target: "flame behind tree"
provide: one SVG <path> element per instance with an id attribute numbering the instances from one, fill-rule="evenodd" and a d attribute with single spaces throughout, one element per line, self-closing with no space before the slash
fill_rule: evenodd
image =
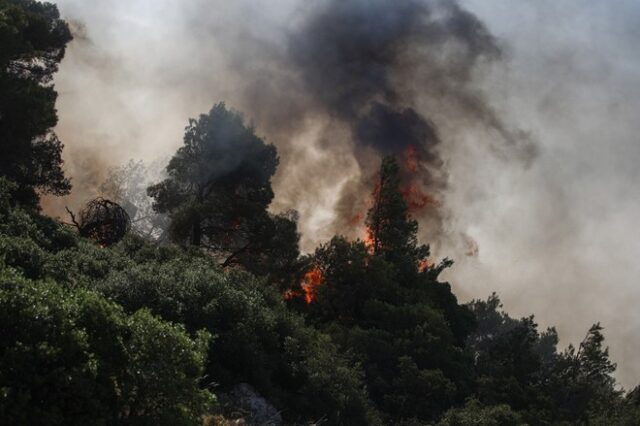
<path id="1" fill-rule="evenodd" d="M 451 264 L 450 260 L 446 259 L 438 265 L 429 260 L 429 246 L 417 244 L 418 222 L 410 217 L 410 210 L 401 184 L 400 167 L 393 156 L 383 158 L 378 179 L 372 194 L 372 203 L 366 218 L 366 233 L 362 242 L 353 243 L 363 245 L 365 264 L 372 257 L 380 257 L 390 264 L 395 265 L 400 273 L 410 277 L 416 273 L 431 272 L 434 277 Z M 322 253 L 343 246 L 339 239 L 334 239 L 330 244 L 317 250 L 313 264 L 302 277 L 299 283 L 299 288 L 287 290 L 283 296 L 287 300 L 304 298 L 308 305 L 317 300 L 319 286 L 324 284 L 327 279 L 321 266 L 331 263 L 324 259 Z M 343 249 L 342 256 L 347 257 L 348 250 Z M 345 239 L 344 244 L 350 245 Z"/>
<path id="2" fill-rule="evenodd" d="M 311 304 L 315 300 L 319 286 L 324 282 L 324 276 L 322 271 L 318 265 L 314 266 L 308 271 L 304 275 L 301 283 L 301 287 L 304 293 L 304 297 L 307 304 Z"/>
<path id="3" fill-rule="evenodd" d="M 310 261 L 310 267 L 300 281 L 300 288 L 285 295 L 289 299 L 299 299 L 294 305 L 305 312 L 312 321 L 361 361 L 371 398 L 385 414 L 384 424 L 431 424 L 456 400 L 458 391 L 469 388 L 468 367 L 472 361 L 462 347 L 474 324 L 472 314 L 458 304 L 449 284 L 437 281 L 439 273 L 451 263 L 447 259 L 435 266 L 428 259 L 429 247 L 417 243 L 418 224 L 410 215 L 410 209 L 403 195 L 401 169 L 394 157 L 384 157 L 366 220 L 369 241 L 350 241 L 343 237 L 336 237 L 316 250 Z"/>
<path id="4" fill-rule="evenodd" d="M 373 255 L 380 256 L 395 264 L 410 262 L 414 268 L 429 255 L 429 247 L 425 245 L 418 245 L 417 240 L 418 223 L 410 217 L 409 210 L 400 186 L 399 166 L 394 158 L 389 156 L 384 158 L 382 162 L 376 187 L 373 193 L 374 202 L 367 215 L 366 221 L 367 231 L 367 243 Z"/>

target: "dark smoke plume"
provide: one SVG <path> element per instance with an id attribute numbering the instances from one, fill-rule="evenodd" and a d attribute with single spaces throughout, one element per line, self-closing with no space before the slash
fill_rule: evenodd
<path id="1" fill-rule="evenodd" d="M 453 1 L 439 1 L 329 0 L 307 10 L 300 26 L 288 36 L 288 65 L 301 80 L 298 87 L 303 87 L 312 103 L 311 108 L 330 118 L 325 139 L 336 139 L 331 130 L 332 126 L 345 126 L 349 132 L 353 153 L 360 170 L 360 180 L 345 186 L 337 205 L 337 218 L 333 226 L 338 233 L 353 234 L 350 229 L 366 210 L 372 176 L 381 156 L 390 154 L 414 164 L 405 168 L 405 189 L 421 199 L 434 202 L 418 202 L 412 213 L 422 221 L 432 241 L 442 238 L 447 214 L 443 205 L 447 183 L 447 171 L 442 156 L 442 141 L 434 120 L 428 119 L 429 109 L 424 104 L 438 104 L 441 97 L 450 97 L 455 109 L 446 120 L 454 121 L 466 117 L 479 122 L 501 136 L 505 145 L 519 146 L 523 143 L 507 130 L 494 113 L 470 87 L 474 69 L 481 60 L 490 61 L 500 57 L 500 48 L 482 23 L 473 15 L 463 10 Z"/>
<path id="2" fill-rule="evenodd" d="M 303 250 L 312 250 L 318 243 L 336 233 L 352 237 L 363 237 L 363 220 L 368 206 L 374 175 L 382 155 L 396 155 L 405 166 L 403 179 L 412 214 L 421 221 L 422 238 L 436 247 L 448 239 L 459 239 L 459 231 L 450 228 L 451 214 L 446 200 L 451 158 L 464 132 L 484 133 L 481 143 L 505 160 L 532 158 L 531 144 L 503 124 L 476 88 L 474 74 L 501 56 L 499 45 L 476 16 L 462 9 L 455 0 L 322 0 L 315 2 L 294 2 L 282 27 L 269 25 L 266 17 L 250 13 L 258 6 L 249 0 L 213 12 L 208 2 L 198 1 L 182 8 L 170 6 L 179 20 L 163 30 L 176 30 L 165 37 L 177 47 L 166 60 L 160 57 L 148 78 L 137 73 L 148 68 L 144 51 L 130 57 L 99 49 L 90 26 L 75 25 L 85 29 L 70 50 L 69 60 L 81 67 L 91 66 L 100 82 L 116 82 L 124 92 L 111 119 L 120 118 L 122 131 L 110 130 L 112 146 L 117 143 L 123 147 L 109 152 L 128 152 L 130 138 L 142 138 L 127 159 L 105 155 L 102 144 L 94 147 L 100 158 L 108 158 L 107 164 L 119 164 L 134 156 L 149 159 L 149 153 L 168 155 L 181 143 L 180 131 L 188 119 L 208 110 L 215 101 L 224 100 L 254 123 L 259 134 L 278 147 L 281 161 L 274 183 L 274 211 L 299 209 Z M 126 93 L 139 93 L 142 100 L 147 93 L 162 91 L 168 106 L 158 106 L 159 112 L 171 108 L 171 118 L 160 123 L 149 114 L 142 115 L 149 123 L 131 122 L 126 110 L 137 111 Z M 172 148 L 158 145 L 159 136 L 172 135 Z M 69 157 L 79 146 L 66 138 Z M 60 131 L 78 138 L 78 132 L 67 132 L 63 116 Z M 83 109 L 66 117 L 80 117 L 87 113 Z M 81 200 L 98 195 L 94 193 L 77 196 Z M 85 187 L 81 181 L 76 180 L 76 189 Z M 326 173 L 328 167 L 339 172 Z"/>
<path id="3" fill-rule="evenodd" d="M 372 184 L 381 156 L 392 154 L 405 164 L 403 171 L 404 187 L 413 215 L 421 222 L 422 238 L 436 248 L 460 240 L 459 230 L 452 229 L 450 208 L 447 202 L 451 158 L 465 131 L 484 136 L 476 138 L 502 159 L 528 162 L 533 157 L 532 145 L 517 132 L 511 131 L 488 105 L 475 83 L 474 74 L 501 56 L 500 46 L 481 22 L 453 0 L 326 0 L 297 4 L 284 27 L 275 29 L 265 24 L 264 18 L 250 17 L 250 3 L 226 8 L 231 26 L 212 13 L 204 1 L 174 11 L 184 20 L 174 25 L 180 30 L 169 39 L 182 46 L 166 64 L 161 59 L 150 79 L 136 74 L 142 65 L 138 55 L 127 57 L 99 49 L 90 26 L 75 24 L 81 34 L 71 47 L 69 58 L 78 67 L 91 67 L 101 82 L 117 82 L 124 94 L 110 113 L 111 121 L 122 114 L 120 131 L 110 130 L 110 145 L 120 144 L 122 149 L 109 148 L 109 152 L 129 153 L 130 138 L 144 138 L 125 159 L 104 153 L 107 144 L 95 146 L 96 155 L 108 165 L 117 165 L 132 157 L 148 158 L 150 151 L 165 156 L 181 143 L 180 131 L 188 119 L 208 110 L 216 100 L 226 100 L 230 106 L 244 112 L 268 142 L 276 144 L 282 160 L 274 183 L 276 195 L 273 210 L 299 209 L 303 250 L 312 250 L 319 242 L 337 233 L 353 238 L 363 236 L 363 218 L 370 203 Z M 150 121 L 146 126 L 130 119 L 126 109 L 135 110 L 126 93 L 143 93 L 147 83 L 152 93 L 161 89 L 168 101 L 186 93 L 190 103 L 178 107 L 170 121 Z M 74 199 L 83 200 L 100 195 L 86 185 L 87 179 L 75 179 Z M 65 120 L 87 114 L 84 109 L 61 118 L 61 136 L 81 137 L 77 131 L 66 131 Z M 158 135 L 173 134 L 173 149 L 158 145 Z M 66 139 L 68 158 L 85 148 Z M 79 171 L 74 175 L 105 174 L 99 170 Z M 84 138 L 104 137 L 91 129 Z M 216 63 L 217 72 L 202 73 Z M 328 166 L 340 173 L 326 173 Z"/>

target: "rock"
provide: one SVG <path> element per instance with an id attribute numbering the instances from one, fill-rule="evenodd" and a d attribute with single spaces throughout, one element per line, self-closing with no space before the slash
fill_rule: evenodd
<path id="1" fill-rule="evenodd" d="M 248 414 L 245 417 L 247 425 L 264 426 L 276 426 L 281 425 L 283 421 L 280 412 L 264 398 L 251 386 L 245 383 L 237 384 L 229 393 L 228 397 L 233 406 Z"/>

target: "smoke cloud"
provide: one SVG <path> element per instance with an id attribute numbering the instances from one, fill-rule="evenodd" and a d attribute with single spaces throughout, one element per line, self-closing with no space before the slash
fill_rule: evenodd
<path id="1" fill-rule="evenodd" d="M 138 157 L 148 162 L 171 155 L 180 144 L 186 123 L 221 100 L 244 114 L 263 138 L 277 146 L 282 160 L 274 182 L 274 211 L 299 210 L 303 249 L 309 251 L 338 232 L 352 238 L 363 237 L 363 220 L 380 156 L 394 153 L 403 164 L 404 189 L 421 224 L 421 241 L 431 243 L 435 257 L 453 256 L 457 263 L 447 275 L 463 301 L 498 291 L 508 310 L 522 316 L 534 312 L 542 326 L 558 325 L 563 343 L 579 341 L 590 324 L 601 319 L 624 385 L 630 387 L 640 378 L 640 366 L 633 356 L 639 349 L 640 318 L 633 313 L 640 296 L 634 285 L 640 274 L 633 257 L 640 252 L 639 243 L 629 237 L 640 209 L 633 184 L 638 181 L 637 119 L 640 60 L 634 48 L 638 34 L 631 23 L 640 16 L 640 8 L 628 0 L 610 8 L 579 0 L 560 6 L 548 0 L 504 4 L 498 0 L 317 1 L 283 0 L 277 2 L 188 0 L 180 3 L 167 0 L 93 1 L 58 0 L 62 15 L 72 21 L 76 34 L 56 80 L 60 121 L 57 131 L 65 146 L 66 167 L 75 187 L 71 199 L 47 199 L 46 212 L 61 216 L 65 205 L 76 208 L 96 194 L 108 168 Z"/>
<path id="2" fill-rule="evenodd" d="M 298 23 L 285 34 L 285 51 L 273 60 L 281 72 L 271 78 L 290 80 L 278 86 L 293 89 L 263 94 L 258 98 L 268 101 L 261 109 L 271 109 L 289 99 L 298 99 L 297 109 L 305 114 L 290 119 L 322 120 L 320 146 L 330 155 L 346 145 L 356 164 L 356 174 L 341 189 L 333 210 L 334 221 L 324 229 L 352 237 L 362 236 L 362 218 L 368 207 L 373 178 L 381 156 L 392 154 L 413 165 L 404 169 L 404 190 L 409 196 L 413 215 L 420 219 L 432 245 L 439 247 L 443 241 L 459 237 L 446 229 L 447 212 L 445 200 L 448 175 L 438 125 L 448 122 L 451 129 L 463 119 L 499 136 L 490 146 L 500 149 L 507 159 L 527 162 L 534 156 L 534 145 L 519 134 L 508 129 L 474 88 L 473 73 L 476 68 L 499 57 L 500 51 L 495 40 L 480 21 L 451 1 L 410 1 L 399 3 L 384 1 L 331 1 L 317 2 L 300 11 Z M 445 114 L 435 114 L 445 106 L 451 109 Z M 295 140 L 295 134 L 284 135 L 284 140 Z M 308 177 L 316 181 L 320 177 L 313 174 Z"/>

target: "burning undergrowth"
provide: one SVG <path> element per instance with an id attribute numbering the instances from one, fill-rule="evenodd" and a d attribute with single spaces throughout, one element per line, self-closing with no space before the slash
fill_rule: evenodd
<path id="1" fill-rule="evenodd" d="M 322 284 L 323 286 L 325 279 L 324 274 L 321 268 L 316 265 L 311 265 L 306 271 L 299 282 L 299 289 L 295 288 L 293 289 L 288 289 L 284 292 L 283 297 L 285 300 L 304 299 L 306 304 L 311 304 L 316 299 L 318 290 Z"/>

